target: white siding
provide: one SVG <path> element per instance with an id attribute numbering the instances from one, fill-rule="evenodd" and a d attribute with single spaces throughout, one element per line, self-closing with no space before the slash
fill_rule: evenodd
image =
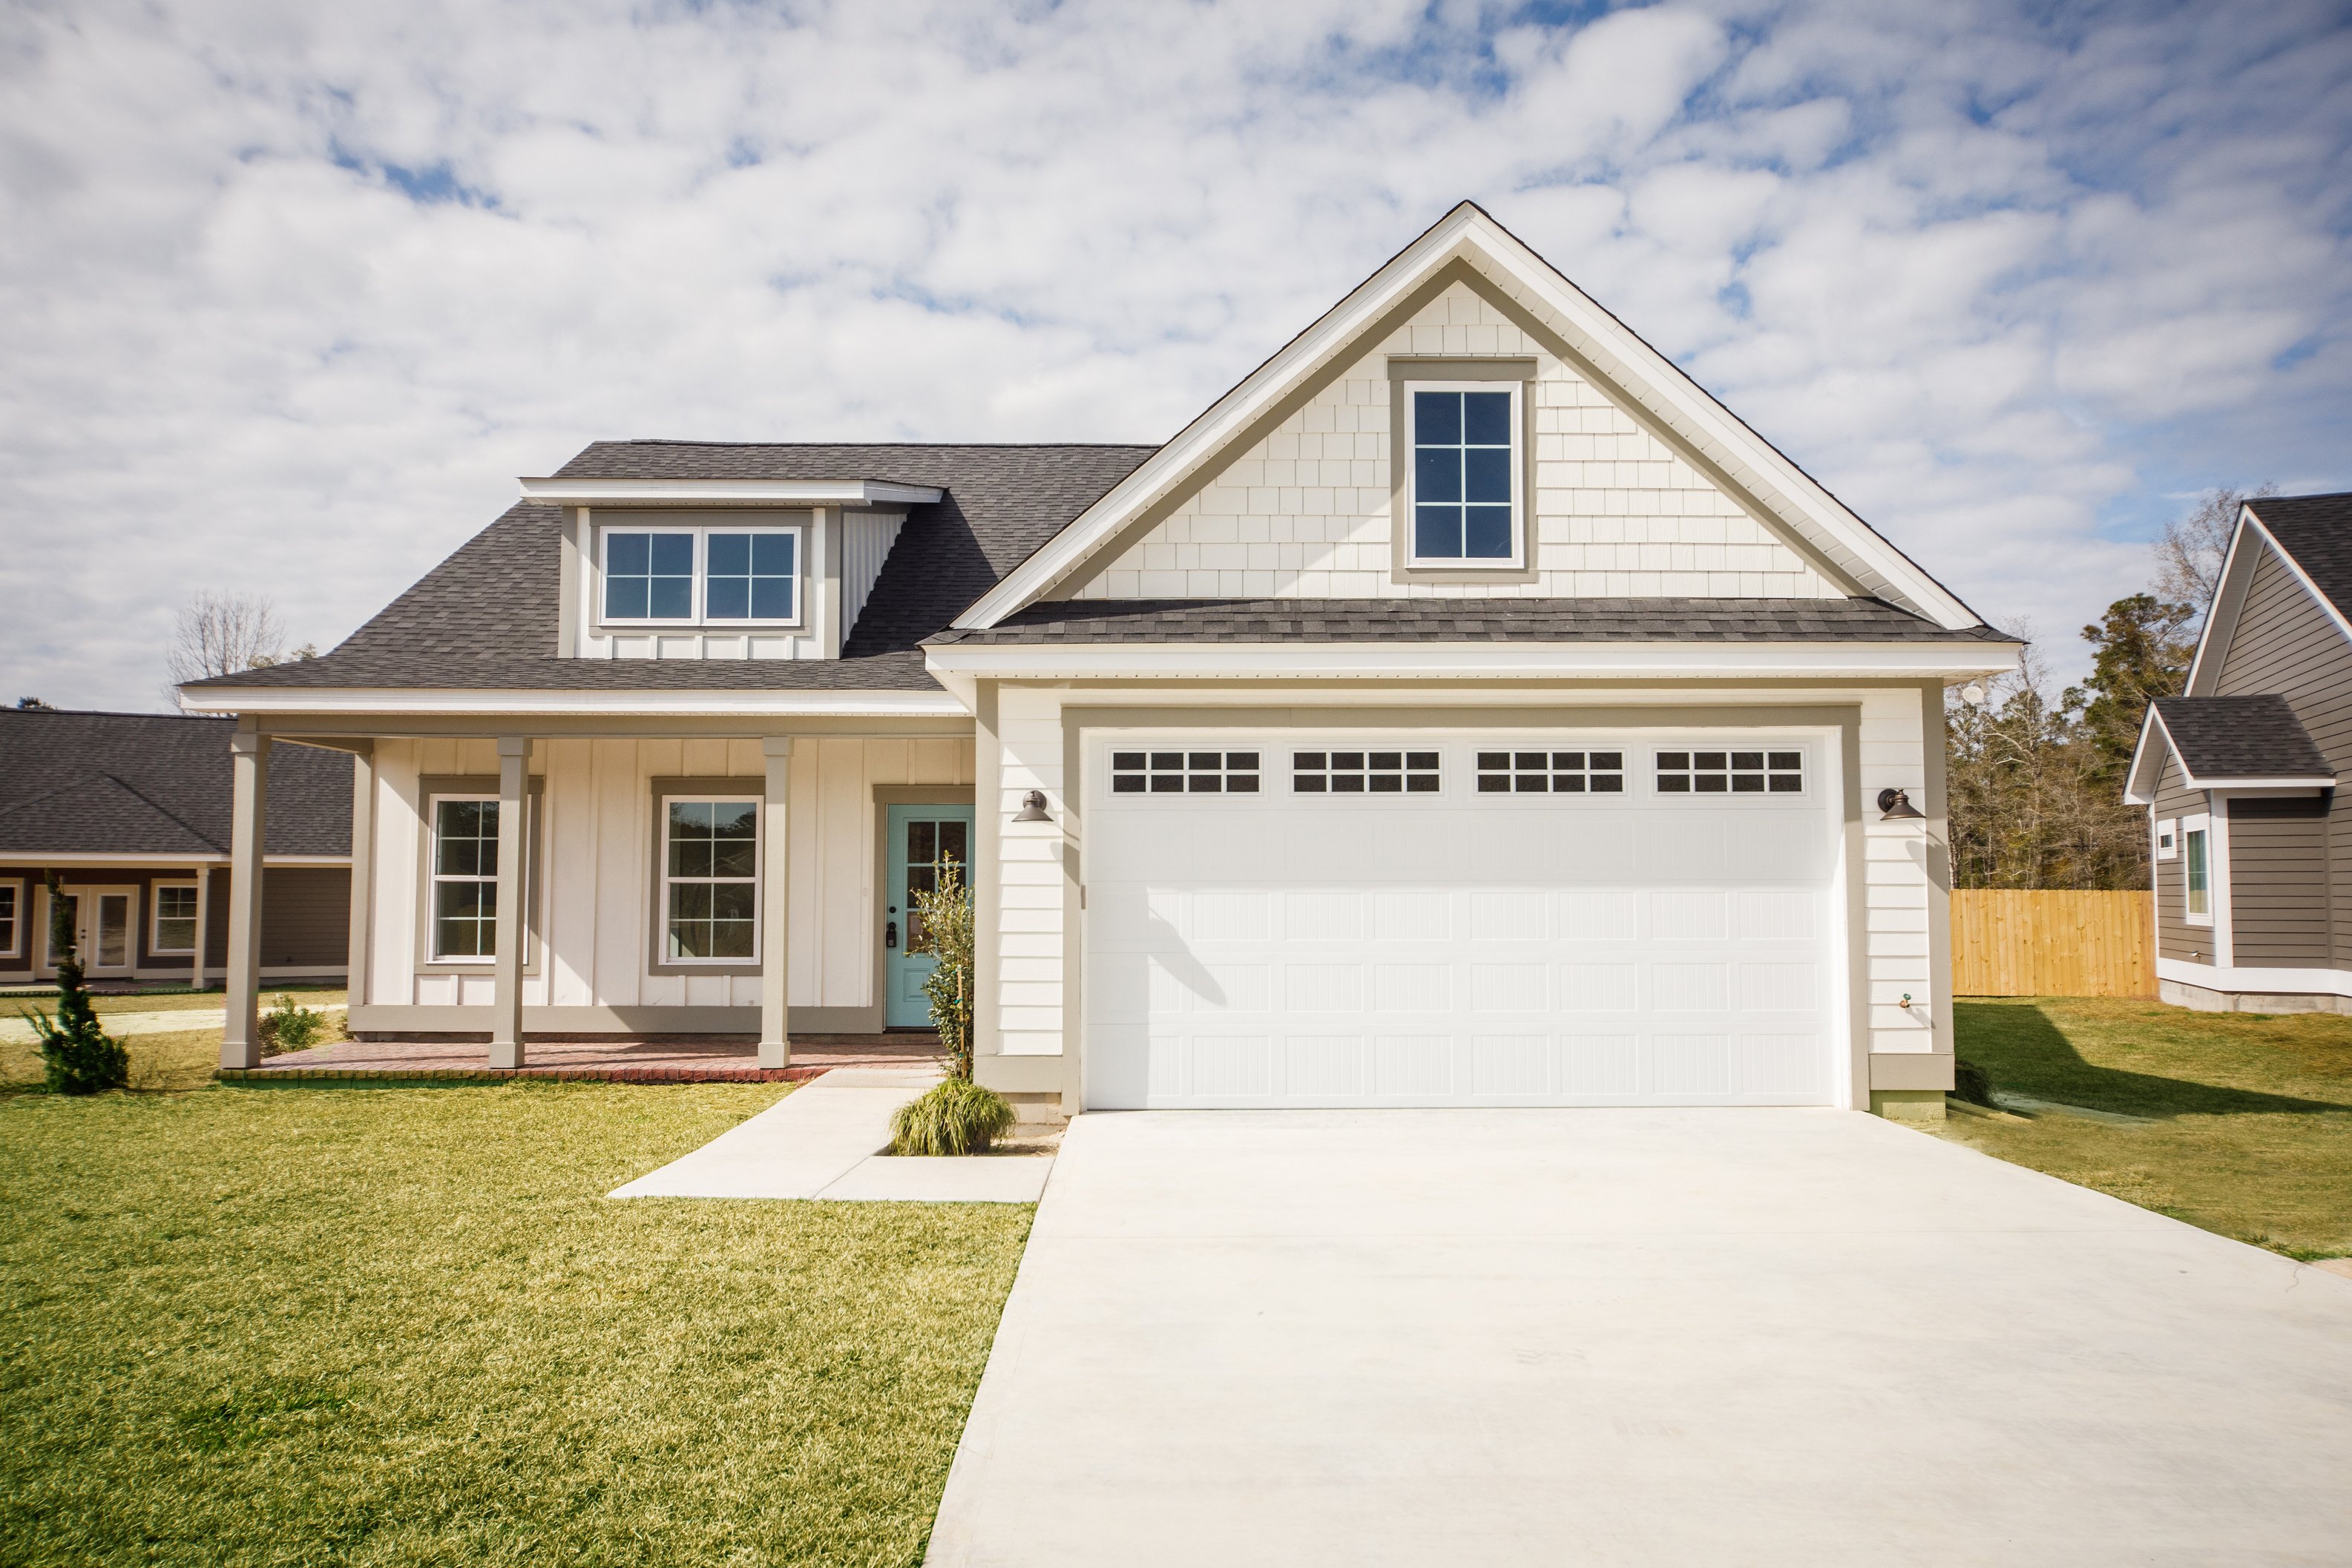
<path id="1" fill-rule="evenodd" d="M 1840 597 L 1840 592 L 1770 528 L 1635 423 L 1619 398 L 1549 353 L 1475 292 L 1458 283 L 1384 341 L 1375 344 L 1269 435 L 1209 477 L 1201 491 L 1070 595 L 1084 598 L 1360 598 L 1420 596 L 1578 596 Z M 1487 584 L 1391 581 L 1389 354 L 1536 357 L 1533 582 Z"/>
<path id="2" fill-rule="evenodd" d="M 541 742 L 532 764 L 544 787 L 541 899 L 541 961 L 524 985 L 527 1006 L 758 1005 L 758 977 L 655 974 L 650 957 L 655 819 L 651 780 L 669 777 L 761 778 L 765 765 L 758 740 L 566 740 Z M 966 738 L 803 740 L 795 746 L 791 770 L 788 874 L 791 882 L 790 1001 L 795 1007 L 871 1007 L 876 954 L 877 785 L 971 783 L 973 747 Z M 488 1003 L 489 975 L 439 973 L 418 962 L 419 900 L 426 847 L 418 783 L 428 775 L 496 775 L 493 742 L 386 741 L 378 743 L 374 956 L 370 1000 L 379 1003 Z"/>
<path id="3" fill-rule="evenodd" d="M 994 899 L 1001 964 L 996 997 L 999 1051 L 1005 1055 L 1054 1055 L 1063 1051 L 1065 904 L 1061 824 L 1065 820 L 1063 732 L 1058 693 L 1008 686 L 1001 694 L 999 710 L 1000 774 L 995 802 L 1000 822 Z M 1011 821 L 1027 790 L 1045 791 L 1054 822 L 1023 823 Z M 1032 978 L 1051 966 L 1053 984 Z"/>

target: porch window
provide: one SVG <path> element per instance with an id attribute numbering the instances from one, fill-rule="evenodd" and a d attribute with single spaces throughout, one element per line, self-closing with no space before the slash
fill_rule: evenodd
<path id="1" fill-rule="evenodd" d="M 1412 457 L 1409 476 L 1413 565 L 1516 565 L 1520 558 L 1519 392 L 1517 383 L 1409 383 L 1405 397 Z"/>
<path id="2" fill-rule="evenodd" d="M 497 876 L 500 804 L 493 796 L 436 796 L 433 801 L 433 847 L 431 863 L 432 950 L 435 960 L 486 960 L 496 956 Z"/>
<path id="3" fill-rule="evenodd" d="M 2183 833 L 2183 852 L 2185 860 L 2186 914 L 2193 919 L 2211 920 L 2210 857 L 2210 828 L 2194 825 Z"/>
<path id="4" fill-rule="evenodd" d="M 20 882 L 0 882 L 0 956 L 16 956 L 21 953 L 22 913 L 24 884 Z"/>
<path id="5" fill-rule="evenodd" d="M 159 954 L 193 953 L 196 943 L 196 888 L 194 884 L 164 883 L 156 885 L 153 891 L 153 908 L 151 949 Z"/>
<path id="6" fill-rule="evenodd" d="M 759 841 L 759 802 L 751 797 L 665 798 L 664 907 L 666 917 L 665 956 L 670 962 L 757 961 L 757 929 Z"/>

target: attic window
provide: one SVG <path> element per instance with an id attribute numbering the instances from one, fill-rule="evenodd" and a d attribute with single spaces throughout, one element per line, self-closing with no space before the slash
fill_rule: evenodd
<path id="1" fill-rule="evenodd" d="M 657 626 L 797 624 L 800 528 L 738 525 L 606 528 L 601 534 L 602 618 L 606 624 Z"/>
<path id="2" fill-rule="evenodd" d="M 1408 382 L 1404 399 L 1412 460 L 1407 480 L 1412 565 L 1516 567 L 1522 559 L 1521 391 L 1517 382 Z"/>

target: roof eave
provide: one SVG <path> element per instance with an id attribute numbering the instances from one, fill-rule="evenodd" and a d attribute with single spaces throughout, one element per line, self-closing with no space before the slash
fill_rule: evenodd
<path id="1" fill-rule="evenodd" d="M 945 494 L 941 488 L 866 479 L 806 480 L 637 479 L 546 476 L 520 479 L 521 496 L 527 501 L 566 506 L 731 505 L 817 506 L 831 505 L 860 507 L 936 504 Z"/>

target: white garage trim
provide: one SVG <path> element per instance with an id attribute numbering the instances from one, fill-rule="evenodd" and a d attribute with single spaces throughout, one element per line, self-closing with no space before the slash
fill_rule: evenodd
<path id="1" fill-rule="evenodd" d="M 1868 1061 L 1855 1048 L 1851 709 L 1803 711 L 1732 710 L 1710 726 L 1691 710 L 1584 713 L 1585 725 L 1465 726 L 1460 709 L 1395 727 L 1357 711 L 1339 728 L 1268 727 L 1265 710 L 1204 714 L 1064 712 L 1066 744 L 1086 826 L 1073 833 L 1070 981 L 1065 1024 L 1087 1104 L 1853 1103 Z M 1654 762 L 1659 747 L 1802 755 L 1802 789 L 1774 790 L 1758 769 L 1753 794 L 1661 792 Z M 1330 753 L 1369 749 L 1383 733 L 1399 738 L 1380 795 Z M 1617 751 L 1622 792 L 1591 792 L 1593 750 Z M 1550 766 L 1479 765 L 1542 749 Z M 1555 779 L 1587 788 L 1566 797 L 1528 788 Z M 1323 762 L 1295 788 L 1299 752 Z"/>

